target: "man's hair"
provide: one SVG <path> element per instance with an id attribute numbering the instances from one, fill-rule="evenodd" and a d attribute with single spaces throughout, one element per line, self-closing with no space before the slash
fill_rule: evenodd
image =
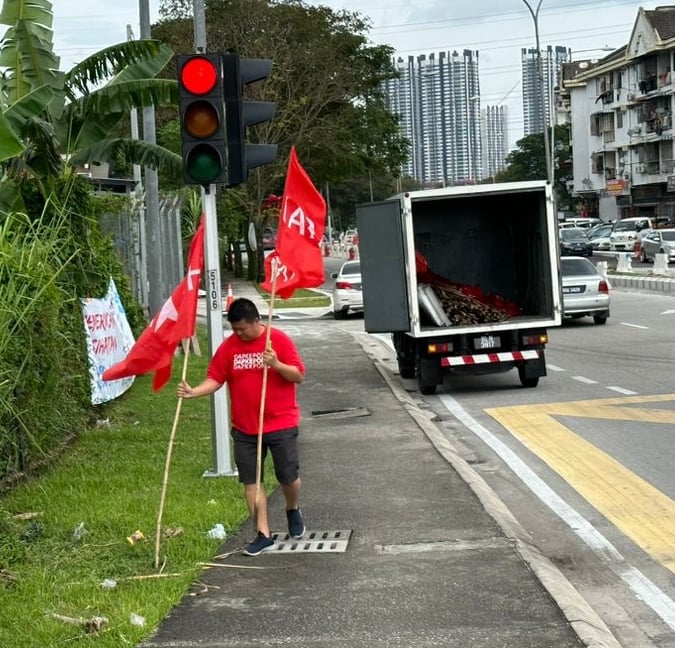
<path id="1" fill-rule="evenodd" d="M 227 313 L 227 320 L 231 323 L 237 322 L 243 320 L 248 323 L 252 323 L 260 317 L 258 309 L 252 301 L 246 298 L 237 298 L 231 303 Z"/>

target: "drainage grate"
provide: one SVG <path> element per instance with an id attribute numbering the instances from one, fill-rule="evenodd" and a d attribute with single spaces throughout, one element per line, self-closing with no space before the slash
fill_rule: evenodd
<path id="1" fill-rule="evenodd" d="M 342 553 L 346 552 L 347 546 L 353 530 L 337 530 L 335 531 L 307 531 L 302 539 L 296 539 L 291 537 L 286 533 L 273 533 L 272 536 L 276 542 L 276 551 L 271 553 Z"/>
<path id="2" fill-rule="evenodd" d="M 311 413 L 314 418 L 325 418 L 338 419 L 368 416 L 372 413 L 367 407 L 354 407 L 352 408 L 348 408 L 332 410 L 326 410 L 312 411 Z"/>

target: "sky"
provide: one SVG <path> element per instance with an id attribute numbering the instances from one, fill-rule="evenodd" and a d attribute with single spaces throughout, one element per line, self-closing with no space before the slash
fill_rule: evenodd
<path id="1" fill-rule="evenodd" d="M 373 44 L 389 44 L 403 57 L 436 52 L 469 49 L 479 51 L 481 105 L 507 105 L 509 114 L 509 144 L 511 149 L 523 132 L 520 50 L 535 45 L 535 20 L 523 0 L 339 0 L 308 1 L 313 5 L 324 4 L 336 10 L 357 12 L 369 18 L 371 26 L 368 36 Z M 601 57 L 607 53 L 603 48 L 617 48 L 628 41 L 640 7 L 651 9 L 668 3 L 661 1 L 609 0 L 541 0 L 537 23 L 542 48 L 560 45 L 571 49 L 573 60 Z M 61 69 L 65 70 L 95 51 L 127 39 L 127 24 L 135 38 L 139 37 L 139 0 L 52 0 L 54 16 L 54 50 L 61 58 Z M 158 21 L 160 0 L 149 0 L 151 22 Z M 538 0 L 528 0 L 528 4 L 536 11 Z"/>

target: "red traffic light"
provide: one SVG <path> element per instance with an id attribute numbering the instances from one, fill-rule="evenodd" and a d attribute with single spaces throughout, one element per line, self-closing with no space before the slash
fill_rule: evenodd
<path id="1" fill-rule="evenodd" d="M 218 80 L 218 71 L 212 60 L 199 56 L 195 56 L 188 59 L 180 71 L 180 82 L 187 91 L 195 95 L 203 95 L 207 94 L 213 90 Z"/>

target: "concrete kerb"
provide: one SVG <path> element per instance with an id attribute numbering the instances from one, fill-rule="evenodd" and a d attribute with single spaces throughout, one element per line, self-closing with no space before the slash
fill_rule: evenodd
<path id="1" fill-rule="evenodd" d="M 432 415 L 421 409 L 402 387 L 392 377 L 390 371 L 377 360 L 373 358 L 375 366 L 393 393 L 416 423 L 442 458 L 447 461 L 472 490 L 486 511 L 497 523 L 523 560 L 527 563 L 544 587 L 548 591 L 579 638 L 589 648 L 621 648 L 620 644 L 600 617 L 557 567 L 534 546 L 529 535 L 483 478 L 465 461 L 461 458 L 452 444 L 432 421 Z M 362 347 L 362 342 L 357 338 Z"/>

